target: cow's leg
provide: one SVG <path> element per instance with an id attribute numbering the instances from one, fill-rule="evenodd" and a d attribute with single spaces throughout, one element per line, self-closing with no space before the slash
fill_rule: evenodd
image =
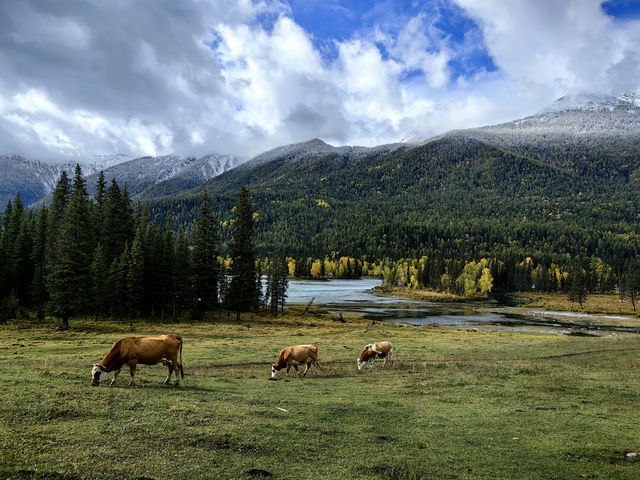
<path id="1" fill-rule="evenodd" d="M 179 366 L 176 360 L 176 362 L 174 365 L 175 376 L 175 380 L 174 384 L 177 386 L 178 386 L 180 382 L 179 379 L 180 378 L 179 373 Z"/>
<path id="2" fill-rule="evenodd" d="M 374 367 L 375 359 L 375 357 L 369 360 L 369 367 L 372 368 Z"/>
<path id="3" fill-rule="evenodd" d="M 175 381 L 174 383 L 176 386 L 179 385 L 179 381 L 180 377 L 179 372 L 179 365 L 177 357 L 177 354 L 175 360 L 176 361 L 172 361 L 172 366 L 175 373 Z"/>
<path id="4" fill-rule="evenodd" d="M 287 366 L 285 377 L 288 377 L 289 371 L 291 367 L 291 363 L 288 363 Z M 297 371 L 297 368 L 296 369 Z"/>
<path id="5" fill-rule="evenodd" d="M 296 375 L 299 376 L 300 374 L 300 372 L 297 364 L 293 363 L 292 365 L 296 371 Z"/>
<path id="6" fill-rule="evenodd" d="M 303 375 L 303 377 L 306 376 L 307 373 L 309 369 L 311 363 L 310 359 L 309 361 L 307 361 Z"/>
<path id="7" fill-rule="evenodd" d="M 388 356 L 389 356 L 390 366 L 394 365 L 393 364 L 393 349 L 391 349 Z"/>
<path id="8" fill-rule="evenodd" d="M 136 363 L 138 362 L 132 361 L 133 362 L 129 363 L 131 377 L 131 381 L 129 385 L 129 386 L 133 386 L 134 384 L 134 379 L 136 368 Z"/>
<path id="9" fill-rule="evenodd" d="M 389 357 L 385 356 L 383 362 L 383 367 L 385 367 L 387 362 L 387 358 Z"/>
<path id="10" fill-rule="evenodd" d="M 115 384 L 116 379 L 118 376 L 120 372 L 120 369 L 119 369 L 114 372 L 114 377 L 110 383 L 109 386 L 113 386 L 114 382 Z"/>
<path id="11" fill-rule="evenodd" d="M 313 359 L 313 361 L 315 369 L 315 374 L 318 375 L 319 373 L 319 364 L 317 360 L 315 359 Z"/>
<path id="12" fill-rule="evenodd" d="M 168 368 L 168 375 L 164 382 L 162 383 L 167 384 L 171 381 L 170 380 L 173 372 L 174 367 L 173 364 L 174 363 L 169 360 L 165 362 Z"/>

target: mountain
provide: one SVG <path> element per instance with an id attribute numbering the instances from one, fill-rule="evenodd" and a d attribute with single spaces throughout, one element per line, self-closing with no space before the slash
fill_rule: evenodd
<path id="1" fill-rule="evenodd" d="M 15 198 L 16 192 L 20 192 L 23 204 L 28 206 L 50 194 L 53 190 L 63 170 L 72 176 L 77 162 L 57 163 L 49 163 L 31 159 L 27 159 L 18 155 L 0 155 L 0 209 L 4 207 L 7 203 Z M 116 155 L 96 155 L 87 161 L 79 162 L 85 175 L 89 175 L 130 159 L 129 155 L 120 154 Z"/>
<path id="2" fill-rule="evenodd" d="M 147 199 L 175 195 L 198 186 L 215 177 L 242 164 L 245 160 L 245 158 L 231 155 L 210 154 L 197 159 L 186 159 L 190 161 L 184 163 L 184 167 L 168 178 L 152 184 L 135 195 L 140 199 Z M 127 181 L 123 182 L 128 185 Z"/>
<path id="3" fill-rule="evenodd" d="M 18 155 L 0 155 L 0 209 L 4 207 L 7 203 L 15 198 L 16 192 L 20 192 L 23 205 L 29 205 L 47 196 L 53 191 L 62 171 L 66 171 L 69 175 L 73 174 L 76 162 L 58 163 L 48 163 L 36 160 L 28 159 Z M 93 173 L 130 159 L 128 155 L 96 155 L 88 161 L 80 162 L 85 176 Z"/>
<path id="4" fill-rule="evenodd" d="M 637 206 L 640 202 L 640 127 L 635 99 L 587 96 L 563 99 L 531 117 L 495 126 L 451 132 L 419 146 L 402 144 L 383 148 L 343 150 L 316 140 L 269 151 L 181 196 L 155 199 L 149 205 L 159 220 L 170 209 L 183 225 L 189 224 L 205 189 L 226 226 L 238 189 L 245 184 L 251 192 L 258 218 L 255 243 L 262 254 L 284 248 L 289 255 L 319 257 L 336 250 L 355 257 L 418 257 L 436 252 L 445 258 L 477 258 L 508 253 L 557 257 L 565 255 L 598 256 L 609 259 L 623 259 L 634 255 L 640 240 L 637 221 Z M 222 237 L 229 237 L 225 226 Z"/>
<path id="5" fill-rule="evenodd" d="M 400 148 L 405 148 L 408 144 L 402 143 L 398 143 L 373 147 L 350 146 L 336 147 L 330 145 L 319 139 L 313 139 L 308 141 L 279 147 L 261 154 L 253 158 L 243 166 L 244 169 L 251 168 L 274 161 L 278 161 L 284 164 L 304 163 L 308 164 L 325 157 L 332 155 L 340 157 L 350 162 L 356 161 L 367 156 L 385 154 Z"/>
<path id="6" fill-rule="evenodd" d="M 108 183 L 114 177 L 122 189 L 125 185 L 133 198 L 150 198 L 178 193 L 192 188 L 203 183 L 243 162 L 244 158 L 228 155 L 210 154 L 200 158 L 188 157 L 183 158 L 175 155 L 140 157 L 114 166 L 104 170 L 104 176 Z M 87 177 L 88 192 L 94 193 L 98 172 Z"/>
<path id="7" fill-rule="evenodd" d="M 536 114 L 522 119 L 497 125 L 451 132 L 445 135 L 476 139 L 491 145 L 528 156 L 559 167 L 571 169 L 578 173 L 598 176 L 615 174 L 630 175 L 629 165 L 637 163 L 638 153 L 638 136 L 640 132 L 640 96 L 628 93 L 617 97 L 609 95 L 584 94 L 562 97 Z"/>
<path id="8" fill-rule="evenodd" d="M 198 158 L 184 158 L 174 155 L 135 158 L 122 154 L 116 155 L 95 155 L 86 161 L 80 162 L 86 180 L 89 193 L 94 193 L 98 172 L 103 171 L 108 182 L 114 177 L 122 188 L 126 185 L 131 195 L 146 198 L 176 194 L 195 187 L 243 162 L 243 158 L 229 155 L 211 154 Z M 72 177 L 76 163 L 49 163 L 28 159 L 18 155 L 0 155 L 0 209 L 15 198 L 16 192 L 20 191 L 22 200 L 25 205 L 30 205 L 50 195 L 64 170 Z"/>

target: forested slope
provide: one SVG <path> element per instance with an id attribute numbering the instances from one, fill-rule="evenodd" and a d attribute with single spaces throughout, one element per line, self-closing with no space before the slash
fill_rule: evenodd
<path id="1" fill-rule="evenodd" d="M 203 191 L 208 191 L 217 212 L 229 212 L 240 186 L 248 185 L 258 215 L 256 243 L 261 254 L 281 248 L 292 256 L 320 256 L 335 251 L 355 257 L 383 258 L 417 257 L 437 251 L 448 258 L 475 258 L 510 254 L 531 256 L 596 255 L 612 262 L 634 256 L 636 249 L 639 196 L 637 178 L 629 173 L 638 169 L 638 156 L 625 156 L 626 167 L 622 170 L 613 162 L 610 175 L 600 175 L 612 155 L 611 150 L 592 148 L 590 157 L 584 156 L 566 165 L 560 160 L 544 162 L 544 152 L 529 156 L 508 151 L 459 133 L 438 139 L 420 147 L 364 156 L 355 161 L 335 153 L 308 161 L 289 162 L 282 157 L 248 168 L 234 169 L 183 196 L 150 201 L 151 210 L 161 221 L 165 211 L 173 211 L 181 222 L 188 224 Z M 222 214 L 224 239 L 227 218 Z"/>

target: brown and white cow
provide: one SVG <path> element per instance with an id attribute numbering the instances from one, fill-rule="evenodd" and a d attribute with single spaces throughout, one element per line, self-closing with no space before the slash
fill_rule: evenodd
<path id="1" fill-rule="evenodd" d="M 298 365 L 307 364 L 303 374 L 304 377 L 312 363 L 314 364 L 316 376 L 318 373 L 319 365 L 317 359 L 317 346 L 313 344 L 308 345 L 304 345 L 290 346 L 283 349 L 280 353 L 276 363 L 272 364 L 272 371 L 271 378 L 275 378 L 277 372 L 286 366 L 286 376 L 287 376 L 292 365 L 299 375 Z"/>
<path id="2" fill-rule="evenodd" d="M 382 342 L 378 342 L 366 345 L 357 362 L 357 367 L 360 371 L 369 361 L 370 367 L 373 367 L 376 358 L 380 358 L 384 359 L 383 367 L 385 366 L 388 358 L 393 365 L 393 345 L 388 341 L 384 341 Z"/>
<path id="3" fill-rule="evenodd" d="M 93 364 L 91 385 L 97 386 L 107 378 L 107 373 L 114 371 L 114 377 L 109 386 L 113 385 L 120 372 L 121 368 L 126 364 L 130 369 L 131 379 L 130 386 L 134 385 L 134 377 L 137 364 L 153 365 L 161 362 L 168 367 L 168 376 L 163 383 L 168 384 L 175 370 L 175 385 L 179 384 L 179 372 L 183 379 L 182 350 L 183 341 L 180 335 L 169 334 L 168 335 L 141 337 L 129 337 L 118 340 L 112 347 L 109 353 L 97 364 Z M 178 353 L 181 359 L 178 363 Z"/>

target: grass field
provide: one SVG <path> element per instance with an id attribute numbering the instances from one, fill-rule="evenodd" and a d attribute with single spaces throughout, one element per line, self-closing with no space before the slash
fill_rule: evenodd
<path id="1" fill-rule="evenodd" d="M 593 294 L 588 296 L 581 309 L 580 304 L 570 302 L 566 293 L 552 293 L 528 292 L 526 293 L 516 293 L 512 295 L 526 301 L 520 306 L 530 308 L 536 308 L 552 310 L 571 311 L 591 313 L 602 313 L 615 314 L 636 315 L 640 314 L 640 312 L 634 310 L 631 302 L 627 299 L 621 300 L 619 295 L 615 294 Z"/>
<path id="2" fill-rule="evenodd" d="M 161 366 L 138 366 L 135 387 L 128 387 L 129 373 L 124 369 L 114 387 L 90 385 L 90 364 L 101 360 L 116 339 L 130 335 L 128 325 L 72 321 L 72 331 L 55 332 L 52 325 L 9 324 L 0 327 L 0 478 L 79 479 L 187 479 L 210 478 L 344 479 L 421 478 L 448 479 L 640 479 L 640 456 L 627 455 L 640 451 L 640 336 L 585 337 L 420 328 L 379 324 L 374 327 L 350 318 L 345 324 L 319 316 L 243 319 L 243 325 L 225 322 L 188 324 L 137 324 L 135 334 L 180 333 L 184 339 L 185 378 L 179 387 L 161 385 L 167 370 Z M 269 381 L 271 363 L 283 346 L 313 342 L 319 347 L 320 375 Z M 357 373 L 355 361 L 365 343 L 385 339 L 395 343 L 395 365 Z"/>

